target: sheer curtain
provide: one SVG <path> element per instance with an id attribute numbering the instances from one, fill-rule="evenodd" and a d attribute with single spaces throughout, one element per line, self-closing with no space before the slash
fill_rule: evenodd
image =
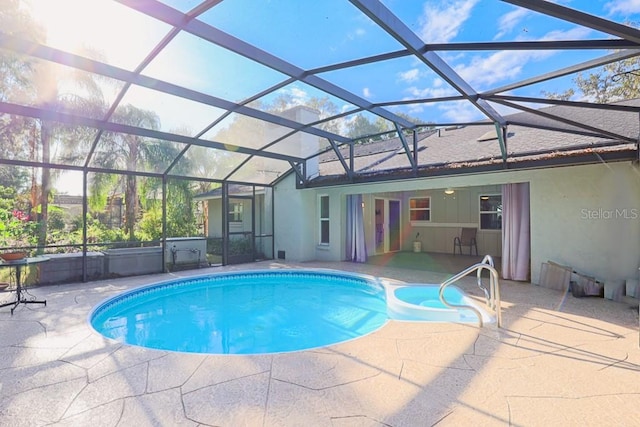
<path id="1" fill-rule="evenodd" d="M 346 253 L 349 260 L 356 262 L 366 262 L 367 258 L 364 231 L 364 227 L 362 201 L 362 195 L 347 195 L 347 220 Z"/>
<path id="2" fill-rule="evenodd" d="M 529 183 L 516 183 L 502 185 L 502 208 L 503 216 L 502 247 L 502 275 L 504 279 L 524 281 L 529 280 L 530 260 L 530 216 L 529 193 Z"/>

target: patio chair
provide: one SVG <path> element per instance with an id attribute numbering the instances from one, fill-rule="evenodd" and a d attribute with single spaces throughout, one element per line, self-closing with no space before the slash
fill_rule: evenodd
<path id="1" fill-rule="evenodd" d="M 477 228 L 462 228 L 460 236 L 456 236 L 454 239 L 454 248 L 453 253 L 456 254 L 456 246 L 459 250 L 460 254 L 462 254 L 462 246 L 469 246 L 469 252 L 471 256 L 473 248 L 475 248 L 475 254 L 478 255 L 477 241 L 476 240 Z"/>

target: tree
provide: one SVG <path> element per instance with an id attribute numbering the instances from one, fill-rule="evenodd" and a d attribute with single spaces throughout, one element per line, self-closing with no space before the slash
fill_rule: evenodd
<path id="1" fill-rule="evenodd" d="M 33 86 L 35 90 L 36 105 L 46 110 L 64 112 L 93 117 L 102 117 L 106 109 L 102 91 L 94 75 L 75 69 L 68 69 L 47 61 L 40 61 L 35 64 L 35 71 L 33 77 Z M 39 144 L 41 160 L 44 165 L 41 172 L 41 179 L 39 203 L 40 207 L 40 222 L 38 246 L 44 247 L 47 241 L 48 207 L 55 176 L 52 177 L 50 169 L 46 166 L 51 162 L 51 151 L 54 146 L 60 146 L 62 150 L 68 151 L 70 147 L 78 147 L 78 140 L 91 138 L 95 132 L 76 126 L 67 126 L 47 120 L 38 120 L 33 132 L 39 134 Z M 67 93 L 64 88 L 72 85 L 75 89 L 74 93 Z M 35 137 L 31 142 L 35 144 Z"/>
<path id="2" fill-rule="evenodd" d="M 573 79 L 576 88 L 581 94 L 580 98 L 588 100 L 595 103 L 604 103 L 636 98 L 640 97 L 640 57 L 635 57 L 608 64 L 587 75 L 580 73 Z M 575 89 L 569 88 L 565 92 L 559 93 L 550 93 L 542 90 L 543 96 L 550 99 L 569 100 L 575 95 Z"/>
<path id="3" fill-rule="evenodd" d="M 363 136 L 372 135 L 395 131 L 393 123 L 386 119 L 378 116 L 373 122 L 362 114 L 357 114 L 353 119 L 349 120 L 341 117 L 337 119 L 320 123 L 317 127 L 323 130 L 337 134 L 342 134 L 345 130 L 348 137 L 356 139 Z M 295 98 L 289 93 L 282 93 L 273 99 L 271 103 L 267 105 L 257 101 L 250 105 L 254 108 L 265 110 L 275 114 L 279 114 L 296 106 L 301 105 L 314 109 L 318 112 L 320 120 L 336 115 L 339 111 L 338 107 L 328 96 L 322 97 Z M 397 113 L 397 115 L 413 123 L 418 124 L 421 120 L 403 113 Z M 377 140 L 385 138 L 384 134 L 383 136 L 377 136 L 370 139 Z M 245 131 L 250 131 L 250 127 L 246 127 Z"/>
<path id="4" fill-rule="evenodd" d="M 34 60 L 0 48 L 0 101 L 18 103 L 24 103 L 33 102 L 34 95 L 31 83 L 34 71 Z M 25 154 L 29 152 L 29 140 L 32 136 L 31 131 L 32 119 L 14 115 L 2 114 L 0 118 L 0 148 L 5 158 L 24 158 Z M 21 6 L 19 0 L 0 0 L 0 27 L 5 34 L 18 36 L 33 41 L 40 42 L 44 41 L 44 31 Z M 29 175 L 26 169 L 14 167 L 0 166 L 0 185 L 23 190 L 28 186 Z"/>
<path id="5" fill-rule="evenodd" d="M 395 132 L 396 129 L 392 122 L 382 117 L 378 116 L 374 122 L 371 122 L 368 118 L 361 114 L 358 114 L 354 119 L 348 122 L 348 135 L 350 138 L 357 139 L 362 136 L 375 135 L 375 136 L 361 140 L 361 142 L 370 141 L 374 141 L 391 138 L 396 136 Z M 417 124 L 421 122 L 419 118 L 412 117 L 404 113 L 395 113 L 399 116 L 412 123 Z M 383 133 L 388 132 L 387 135 Z"/>
<path id="6" fill-rule="evenodd" d="M 190 181 L 182 179 L 168 179 L 167 184 L 166 211 L 167 237 L 186 237 L 195 236 L 197 232 L 196 220 L 194 215 L 193 194 Z M 158 240 L 162 238 L 162 214 L 161 179 L 143 178 L 139 186 L 139 191 L 143 212 L 137 228 L 143 240 Z"/>
<path id="7" fill-rule="evenodd" d="M 166 218 L 167 226 L 167 235 L 173 237 L 184 237 L 195 236 L 197 232 L 194 210 L 193 195 L 189 181 L 178 179 L 170 179 L 167 185 L 167 189 L 168 193 Z"/>
<path id="8" fill-rule="evenodd" d="M 429 123 L 430 122 L 425 123 L 420 119 L 401 112 L 397 112 L 396 115 L 416 125 L 421 124 L 417 129 L 419 131 L 430 129 L 434 128 L 433 124 Z"/>
<path id="9" fill-rule="evenodd" d="M 231 159 L 228 152 L 220 150 L 214 150 L 199 146 L 192 146 L 187 153 L 191 173 L 195 176 L 206 178 L 223 178 L 226 171 L 232 170 Z M 213 190 L 221 185 L 208 181 L 203 181 L 197 180 L 193 182 L 193 189 L 197 195 Z M 201 201 L 202 207 L 202 214 L 204 218 L 208 218 L 208 211 L 209 203 L 206 201 Z M 204 228 L 203 232 L 206 237 L 208 234 L 208 220 L 203 221 Z"/>
<path id="10" fill-rule="evenodd" d="M 362 114 L 357 114 L 352 120 L 348 122 L 348 130 L 347 134 L 349 138 L 357 139 L 360 137 L 364 136 L 377 134 L 388 130 L 380 127 L 381 123 L 376 122 L 372 122 Z M 380 139 L 379 137 L 374 139 Z"/>
<path id="11" fill-rule="evenodd" d="M 173 142 L 156 140 L 137 135 L 122 133 L 105 132 L 94 155 L 94 162 L 105 168 L 129 171 L 131 172 L 152 170 L 162 172 L 162 166 L 170 164 L 178 154 L 178 147 Z M 97 200 L 105 200 L 103 193 L 111 188 L 120 188 L 124 194 L 125 213 L 124 218 L 124 231 L 130 241 L 136 240 L 135 233 L 137 220 L 140 216 L 140 209 L 144 204 L 140 192 L 140 183 L 150 179 L 155 182 L 146 182 L 145 193 L 151 195 L 154 188 L 158 188 L 160 184 L 159 179 L 141 178 L 134 174 L 111 175 L 97 174 L 92 180 L 91 184 L 93 197 Z M 155 112 L 141 109 L 128 104 L 119 107 L 115 112 L 112 120 L 115 122 L 146 129 L 156 130 L 160 128 L 160 120 Z M 113 185 L 116 178 L 117 184 Z"/>
<path id="12" fill-rule="evenodd" d="M 54 63 L 0 50 L 0 100 L 26 105 L 34 105 L 46 110 L 81 113 L 86 115 L 92 112 L 104 110 L 101 90 L 92 75 L 58 65 Z M 24 160 L 39 161 L 44 164 L 38 176 L 36 168 L 32 168 L 31 199 L 32 208 L 38 205 L 39 225 L 38 246 L 43 247 L 47 244 L 47 229 L 49 200 L 51 196 L 52 181 L 55 177 L 46 166 L 51 160 L 51 153 L 56 144 L 71 145 L 67 139 L 73 139 L 73 143 L 77 142 L 80 128 L 63 126 L 50 121 L 3 115 L 0 119 L 0 145 L 7 157 L 16 157 Z M 0 26 L 3 32 L 40 43 L 46 42 L 46 34 L 43 28 L 37 24 L 17 0 L 0 0 Z M 19 188 L 25 186 L 20 181 L 28 177 L 23 170 L 15 175 L 3 168 L 0 172 L 3 184 L 10 184 Z M 73 87 L 78 89 L 76 94 L 67 93 L 62 87 Z"/>
<path id="13" fill-rule="evenodd" d="M 328 96 L 322 97 L 312 97 L 304 99 L 295 99 L 290 93 L 280 93 L 268 106 L 261 105 L 255 105 L 275 114 L 279 114 L 296 106 L 305 106 L 313 109 L 317 111 L 319 120 L 323 120 L 337 114 L 339 110 L 337 106 L 332 102 Z M 338 133 L 344 122 L 342 118 L 339 119 L 320 123 L 317 127 L 323 130 L 334 133 Z"/>
<path id="14" fill-rule="evenodd" d="M 321 98 L 314 97 L 309 99 L 305 105 L 318 111 L 320 120 L 323 120 L 338 113 L 338 107 L 330 100 L 328 96 Z M 318 127 L 323 130 L 338 134 L 343 121 L 342 117 L 341 119 L 334 120 L 321 123 Z"/>
<path id="15" fill-rule="evenodd" d="M 120 133 L 104 132 L 99 147 L 94 154 L 95 162 L 104 168 L 137 171 L 145 168 L 154 162 L 154 155 L 156 151 L 153 146 L 158 143 L 149 141 L 142 136 Z M 135 226 L 139 210 L 139 203 L 137 183 L 138 179 L 136 175 L 114 175 L 119 178 L 118 187 L 123 189 L 125 209 L 124 222 L 125 233 L 131 241 L 135 240 Z M 159 119 L 155 112 L 140 109 L 128 104 L 119 107 L 114 113 L 113 121 L 128 125 L 155 130 L 159 129 L 160 125 Z M 103 176 L 97 175 L 91 187 L 96 191 L 96 196 L 107 189 L 107 185 L 114 176 Z"/>

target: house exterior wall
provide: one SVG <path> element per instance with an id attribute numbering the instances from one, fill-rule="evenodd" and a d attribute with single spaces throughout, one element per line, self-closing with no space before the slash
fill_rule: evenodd
<path id="1" fill-rule="evenodd" d="M 403 193 L 403 209 L 402 213 L 406 231 L 402 245 L 402 250 L 411 252 L 413 242 L 418 234 L 417 240 L 421 242 L 423 251 L 441 253 L 453 253 L 453 239 L 459 235 L 462 227 L 478 227 L 477 239 L 478 253 L 497 257 L 501 256 L 502 246 L 500 230 L 480 230 L 480 212 L 479 199 L 481 195 L 488 195 L 501 194 L 501 185 L 486 185 L 469 187 L 456 188 L 454 193 L 449 195 L 444 193 L 443 189 L 429 190 L 411 190 Z M 409 207 L 410 199 L 417 197 L 430 197 L 431 203 L 431 220 L 426 222 L 411 223 L 409 213 Z M 463 247 L 464 254 L 469 248 Z"/>
<path id="2" fill-rule="evenodd" d="M 408 198 L 417 193 L 424 194 L 450 187 L 457 189 L 458 199 L 447 201 L 433 212 L 434 221 L 444 216 L 447 223 L 478 223 L 473 208 L 478 194 L 463 192 L 466 187 L 479 187 L 474 192 L 498 190 L 503 183 L 530 182 L 531 250 L 531 278 L 533 283 L 538 283 L 541 264 L 549 260 L 572 267 L 580 273 L 593 276 L 600 280 L 637 278 L 640 258 L 640 168 L 629 161 L 614 163 L 585 165 L 432 178 L 380 183 L 349 185 L 318 189 L 296 190 L 293 179 L 284 180 L 276 189 L 276 252 L 280 246 L 287 248 L 288 259 L 293 248 L 298 260 L 321 260 L 340 261 L 345 259 L 344 245 L 346 228 L 344 211 L 347 194 L 362 194 L 366 206 L 373 206 L 374 198 L 385 197 L 402 200 L 403 218 L 407 218 Z M 317 197 L 321 194 L 329 194 L 331 207 L 331 244 L 319 251 L 317 243 Z M 424 231 L 423 250 L 441 249 L 452 241 L 457 225 Z M 500 245 L 501 236 L 499 232 L 478 234 L 479 253 L 491 252 Z M 365 208 L 365 217 L 368 252 L 373 254 L 375 227 L 373 214 Z M 403 250 L 410 250 L 415 234 L 410 226 L 404 233 Z"/>
<path id="3" fill-rule="evenodd" d="M 273 209 L 272 188 L 264 188 L 265 194 L 260 196 L 256 200 L 256 250 L 266 258 L 275 258 L 273 243 L 274 243 L 273 236 L 274 225 L 273 224 Z"/>
<path id="4" fill-rule="evenodd" d="M 322 191 L 308 190 L 296 190 L 295 185 L 295 174 L 289 174 L 274 190 L 274 214 L 275 218 L 274 231 L 274 246 L 277 257 L 279 251 L 284 251 L 286 260 L 299 261 L 305 261 L 325 259 L 340 259 L 339 251 L 336 255 L 331 251 L 322 249 L 317 253 L 318 236 L 316 231 L 317 215 L 317 194 L 323 193 Z M 334 209 L 334 203 L 330 202 L 332 220 L 339 221 L 340 214 L 339 207 Z M 339 236 L 337 231 L 332 230 L 331 240 L 332 244 Z M 337 249 L 337 244 L 336 246 L 330 249 Z"/>
<path id="5" fill-rule="evenodd" d="M 208 237 L 222 237 L 222 198 L 218 198 L 208 200 Z M 251 218 L 251 201 L 242 199 L 234 199 L 238 202 L 242 203 L 243 207 L 243 215 L 242 222 L 230 222 L 230 232 L 250 232 L 252 227 Z M 256 234 L 262 234 L 265 229 L 264 223 L 266 215 L 263 210 L 265 206 L 264 198 L 264 194 L 257 194 L 255 198 L 256 230 Z"/>
<path id="6" fill-rule="evenodd" d="M 531 184 L 532 240 L 532 263 L 535 273 L 539 273 L 540 263 L 550 260 L 572 267 L 575 271 L 595 277 L 600 280 L 638 278 L 638 264 L 640 260 L 640 169 L 628 162 L 552 169 L 536 175 Z"/>
<path id="7" fill-rule="evenodd" d="M 221 197 L 216 199 L 208 199 L 208 237 L 222 237 L 222 201 Z"/>

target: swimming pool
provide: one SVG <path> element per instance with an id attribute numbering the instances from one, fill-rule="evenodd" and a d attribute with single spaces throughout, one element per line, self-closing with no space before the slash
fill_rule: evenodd
<path id="1" fill-rule="evenodd" d="M 356 338 L 380 328 L 387 320 L 384 287 L 372 278 L 338 272 L 325 272 L 298 270 L 266 270 L 238 273 L 225 273 L 174 280 L 151 285 L 129 291 L 107 300 L 94 309 L 90 317 L 91 325 L 105 337 L 129 344 L 158 349 L 198 353 L 233 354 L 278 353 L 320 347 Z"/>
<path id="2" fill-rule="evenodd" d="M 479 304 L 458 287 L 450 285 L 444 291 L 444 299 L 451 304 L 459 306 L 472 306 L 475 310 L 463 308 L 452 308 L 445 305 L 439 298 L 440 285 L 406 284 L 400 286 L 386 285 L 388 313 L 389 317 L 396 320 L 446 322 L 469 323 L 478 323 L 478 313 L 480 313 L 484 324 L 495 323 L 496 319 Z"/>
<path id="3" fill-rule="evenodd" d="M 360 337 L 379 329 L 389 320 L 477 322 L 477 316 L 464 315 L 456 317 L 446 307 L 423 303 L 433 298 L 426 296 L 419 286 L 393 286 L 374 277 L 334 271 L 302 270 L 258 270 L 252 271 L 223 273 L 171 280 L 131 290 L 104 301 L 91 312 L 89 321 L 95 330 L 108 338 L 132 345 L 179 352 L 221 354 L 258 354 L 287 352 L 322 347 Z M 436 314 L 424 314 L 435 309 Z"/>

